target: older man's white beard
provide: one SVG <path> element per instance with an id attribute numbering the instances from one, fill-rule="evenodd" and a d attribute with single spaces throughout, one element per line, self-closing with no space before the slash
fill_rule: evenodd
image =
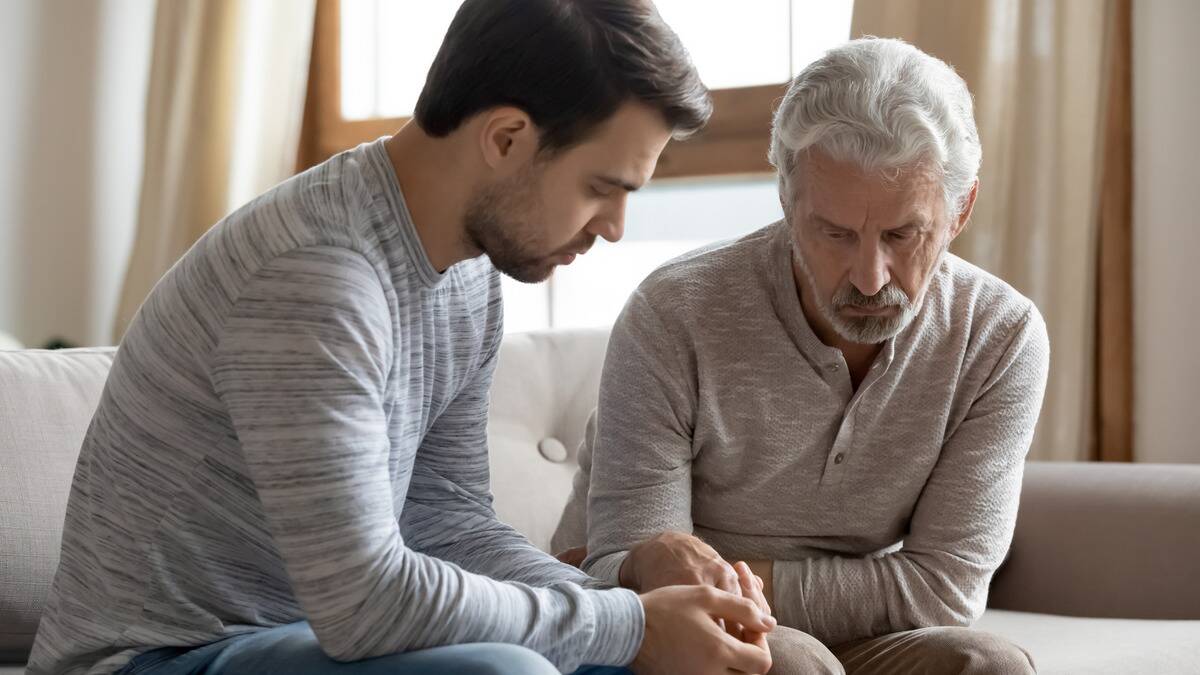
<path id="1" fill-rule="evenodd" d="M 831 300 L 820 297 L 816 292 L 815 280 L 798 247 L 793 245 L 793 256 L 815 297 L 820 313 L 840 337 L 855 344 L 878 344 L 896 336 L 911 324 L 921 309 L 922 302 L 915 302 L 891 281 L 872 296 L 863 295 L 853 284 L 848 284 L 837 292 Z M 895 313 L 889 316 L 871 316 L 849 317 L 843 315 L 839 310 L 854 306 L 872 309 L 895 307 Z M 948 249 L 948 245 L 943 247 L 926 279 L 920 294 L 922 300 L 935 271 L 939 268 Z"/>

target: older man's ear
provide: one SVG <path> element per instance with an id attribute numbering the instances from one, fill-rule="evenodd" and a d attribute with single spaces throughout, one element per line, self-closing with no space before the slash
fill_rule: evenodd
<path id="1" fill-rule="evenodd" d="M 951 241 L 959 235 L 966 227 L 973 212 L 973 208 L 978 194 L 979 184 L 979 180 L 976 179 L 969 193 L 962 209 L 958 216 L 957 220 L 952 227 L 951 236 Z"/>

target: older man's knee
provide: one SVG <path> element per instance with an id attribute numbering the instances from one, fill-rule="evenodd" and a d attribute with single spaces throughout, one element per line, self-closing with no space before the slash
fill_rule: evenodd
<path id="1" fill-rule="evenodd" d="M 771 652 L 773 664 L 770 675 L 844 675 L 845 671 L 839 661 L 828 648 L 815 638 L 801 631 L 783 626 L 777 626 L 768 636 L 768 642 Z"/>
<path id="2" fill-rule="evenodd" d="M 988 632 L 959 627 L 936 627 L 922 630 L 922 650 L 928 650 L 933 662 L 945 665 L 944 672 L 974 675 L 1013 675 L 1036 672 L 1032 660 L 1026 651 L 1004 637 Z"/>

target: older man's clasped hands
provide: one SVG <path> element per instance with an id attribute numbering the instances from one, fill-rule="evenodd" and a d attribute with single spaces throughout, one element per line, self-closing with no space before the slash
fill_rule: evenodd
<path id="1" fill-rule="evenodd" d="M 694 621 L 711 624 L 712 639 L 697 645 L 692 654 L 695 663 L 656 662 L 652 653 L 643 652 L 631 666 L 640 674 L 675 673 L 685 672 L 698 675 L 709 673 L 768 673 L 772 662 L 766 636 L 777 624 L 764 591 L 765 580 L 754 573 L 747 562 L 728 563 L 710 546 L 694 535 L 667 531 L 633 546 L 620 567 L 619 585 L 640 592 L 647 615 L 646 631 L 675 630 L 682 636 L 695 634 Z M 581 546 L 556 554 L 560 561 L 578 567 L 587 556 L 587 548 Z M 705 606 L 707 614 L 695 615 L 692 607 Z M 650 616 L 660 610 L 674 614 L 661 617 Z M 652 641 L 659 644 L 672 644 L 672 639 Z M 726 667 L 727 663 L 739 664 L 734 671 Z M 713 650 L 723 651 L 720 655 L 709 654 Z"/>
<path id="2" fill-rule="evenodd" d="M 753 573 L 746 562 L 728 563 L 710 546 L 694 535 L 668 530 L 631 548 L 620 569 L 620 585 L 645 594 L 660 589 L 683 586 L 704 589 L 714 589 L 718 592 L 752 602 L 758 611 L 770 619 L 769 625 L 772 629 L 775 624 L 770 605 L 763 592 L 764 580 Z M 765 631 L 756 629 L 755 624 L 722 619 L 720 614 L 713 613 L 712 618 L 732 638 L 717 642 L 724 648 L 732 648 L 744 652 L 747 669 L 741 672 L 764 673 L 770 670 L 771 662 Z"/>

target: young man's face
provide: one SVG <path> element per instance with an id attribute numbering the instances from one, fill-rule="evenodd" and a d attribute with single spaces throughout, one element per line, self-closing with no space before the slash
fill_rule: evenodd
<path id="1" fill-rule="evenodd" d="M 585 141 L 547 158 L 535 158 L 522 170 L 477 192 L 468 206 L 465 219 L 466 233 L 473 246 L 487 253 L 497 269 L 515 279 L 528 283 L 541 282 L 550 276 L 556 266 L 568 264 L 591 247 L 598 236 L 615 243 L 623 236 L 626 196 L 649 181 L 658 158 L 672 134 L 658 111 L 639 102 L 626 102 Z"/>

